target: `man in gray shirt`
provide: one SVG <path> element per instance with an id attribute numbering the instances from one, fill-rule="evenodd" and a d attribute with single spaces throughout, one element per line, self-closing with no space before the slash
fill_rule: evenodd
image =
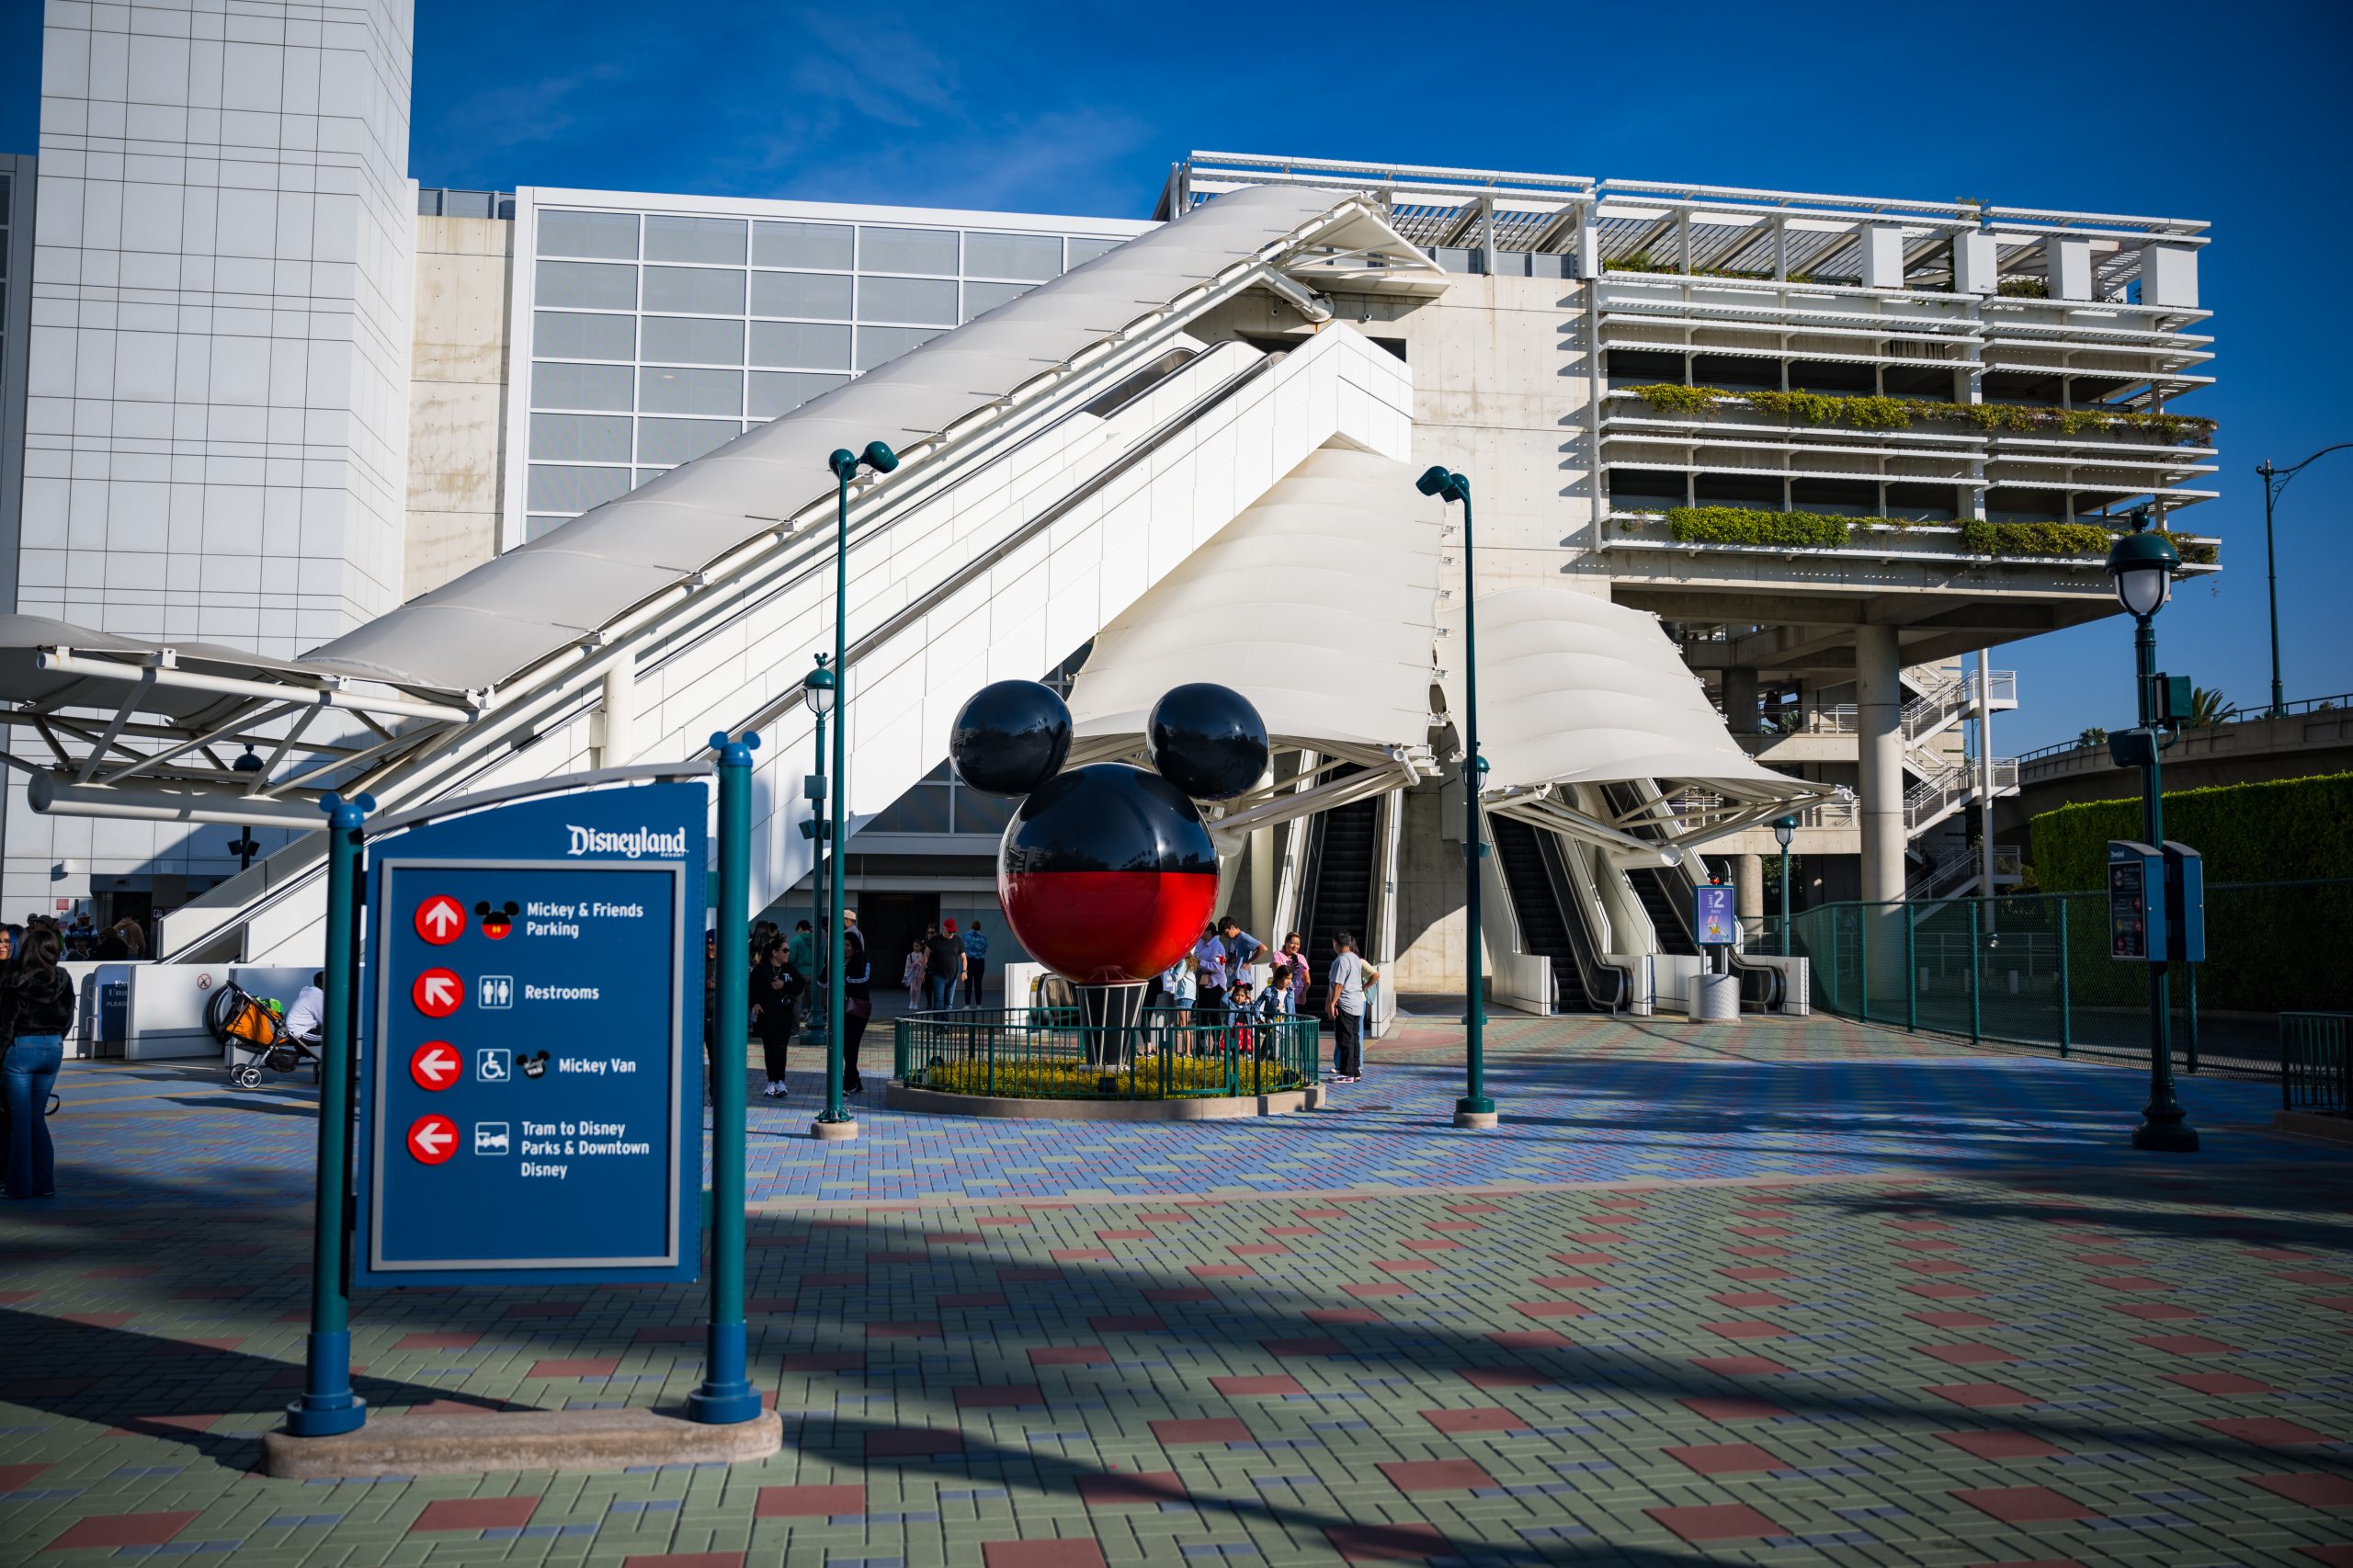
<path id="1" fill-rule="evenodd" d="M 1354 1083 L 1361 1080 L 1361 1040 L 1365 986 L 1378 981 L 1378 971 L 1366 965 L 1354 949 L 1354 936 L 1343 931 L 1333 939 L 1334 957 L 1327 971 L 1327 999 L 1325 1016 L 1335 1028 L 1335 1083 Z"/>

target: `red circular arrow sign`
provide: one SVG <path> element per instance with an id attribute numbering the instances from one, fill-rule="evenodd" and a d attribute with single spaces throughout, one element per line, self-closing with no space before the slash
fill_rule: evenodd
<path id="1" fill-rule="evenodd" d="M 414 918 L 415 929 L 426 942 L 438 946 L 450 944 L 465 932 L 468 922 L 463 906 L 449 895 L 436 895 L 425 901 L 417 909 Z"/>
<path id="2" fill-rule="evenodd" d="M 435 1040 L 418 1047 L 412 1056 L 408 1068 L 413 1079 L 419 1086 L 430 1091 L 440 1091 L 457 1082 L 461 1074 L 462 1061 L 457 1051 L 447 1042 Z"/>
<path id="3" fill-rule="evenodd" d="M 411 1155 L 420 1163 L 437 1166 L 451 1158 L 459 1147 L 460 1136 L 456 1125 L 448 1118 L 436 1114 L 417 1118 L 408 1131 L 406 1141 Z"/>
<path id="4" fill-rule="evenodd" d="M 455 1012 L 462 1003 L 464 984 L 453 971 L 441 968 L 431 968 L 421 972 L 413 983 L 412 992 L 414 1003 L 420 1012 L 432 1018 L 444 1018 Z"/>

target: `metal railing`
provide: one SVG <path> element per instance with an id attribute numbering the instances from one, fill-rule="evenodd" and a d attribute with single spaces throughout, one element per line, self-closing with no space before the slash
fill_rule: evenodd
<path id="1" fill-rule="evenodd" d="M 894 1075 L 903 1085 L 949 1093 L 1024 1099 L 1142 1100 L 1243 1096 L 1296 1090 L 1321 1082 L 1321 1039 L 1316 1019 L 1290 1017 L 1273 1020 L 1204 1009 L 1148 1008 L 1133 1025 L 1084 1023 L 1076 1009 L 1055 1007 L 951 1009 L 910 1015 L 893 1022 Z"/>
<path id="2" fill-rule="evenodd" d="M 2284 703 L 2281 717 L 2294 717 L 2315 713 L 2353 710 L 2353 694 L 2339 694 Z M 2017 760 L 2022 765 L 2077 751 L 2097 751 L 2105 754 L 2108 744 L 2106 738 L 2088 742 L 2081 738 L 2047 744 L 2020 755 Z M 2227 719 L 2218 720 L 2215 727 L 2248 723 L 2274 717 L 2267 709 L 2242 710 Z"/>
<path id="3" fill-rule="evenodd" d="M 2282 1109 L 2339 1115 L 2353 1114 L 2353 1054 L 2348 1054 L 2348 1033 L 2353 1031 L 2353 1013 L 2283 1012 L 2279 1017 Z"/>
<path id="4" fill-rule="evenodd" d="M 2150 1033 L 2146 969 L 2109 957 L 2108 894 L 2089 891 L 1877 903 L 1843 903 L 1817 906 L 1790 918 L 1789 951 L 1810 957 L 1813 1006 L 1826 1012 L 1885 1026 L 2113 1060 L 2146 1061 Z M 2353 1012 L 2353 968 L 2316 958 L 2353 949 L 2353 877 L 2298 881 L 2209 885 L 2206 893 L 2207 960 L 2173 974 L 2175 1050 L 2186 1070 L 2269 1080 L 2281 1074 L 2285 1018 L 2297 1014 Z M 1753 951 L 1780 952 L 1778 917 L 1767 916 L 1748 939 Z"/>
<path id="5" fill-rule="evenodd" d="M 1905 792 L 1904 809 L 1907 832 L 1915 833 L 1941 819 L 1977 793 L 1979 786 L 1978 767 L 1973 760 L 1945 766 Z M 1993 791 L 1997 795 L 2014 792 L 2018 783 L 2018 766 L 2016 758 L 1993 758 Z"/>

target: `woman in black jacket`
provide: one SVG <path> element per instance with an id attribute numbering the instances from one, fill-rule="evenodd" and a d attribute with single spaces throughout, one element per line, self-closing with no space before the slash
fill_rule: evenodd
<path id="1" fill-rule="evenodd" d="M 754 1029 L 762 1042 L 767 1077 L 766 1097 L 781 1098 L 786 1095 L 787 1050 L 797 1020 L 797 1002 L 805 983 L 790 962 L 787 945 L 779 934 L 769 937 L 750 972 L 751 1014 Z"/>
<path id="2" fill-rule="evenodd" d="M 6 1155 L 6 1193 L 12 1199 L 40 1198 L 54 1194 L 53 1147 L 45 1125 L 47 1106 L 63 1061 L 63 1036 L 73 1023 L 74 1009 L 72 978 L 59 968 L 60 939 L 55 929 L 40 926 L 26 932 L 19 958 L 0 985 L 0 1028 L 8 1041 L 0 1069 L 0 1090 L 4 1090 L 11 1127 Z"/>

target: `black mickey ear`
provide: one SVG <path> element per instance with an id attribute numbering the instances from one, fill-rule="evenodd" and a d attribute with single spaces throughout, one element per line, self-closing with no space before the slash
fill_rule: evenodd
<path id="1" fill-rule="evenodd" d="M 517 902 L 509 900 L 503 904 L 504 913 L 510 918 L 519 913 L 519 905 Z"/>
<path id="2" fill-rule="evenodd" d="M 1238 692 L 1215 683 L 1190 683 L 1172 688 L 1156 703 L 1149 718 L 1146 733 L 1148 754 L 1156 771 L 1188 796 L 1198 800 L 1226 800 L 1247 790 L 1266 771 L 1271 751 L 1264 722 L 1255 707 Z"/>
<path id="3" fill-rule="evenodd" d="M 1006 680 L 984 687 L 964 704 L 951 729 L 949 750 L 957 771 L 966 784 L 983 791 L 1001 795 L 1028 794 L 1059 773 L 1072 743 L 1072 720 L 1065 703 L 1052 689 L 1034 681 Z"/>
<path id="4" fill-rule="evenodd" d="M 477 917 L 485 917 L 491 913 L 491 906 L 486 900 L 477 902 L 473 908 Z"/>

